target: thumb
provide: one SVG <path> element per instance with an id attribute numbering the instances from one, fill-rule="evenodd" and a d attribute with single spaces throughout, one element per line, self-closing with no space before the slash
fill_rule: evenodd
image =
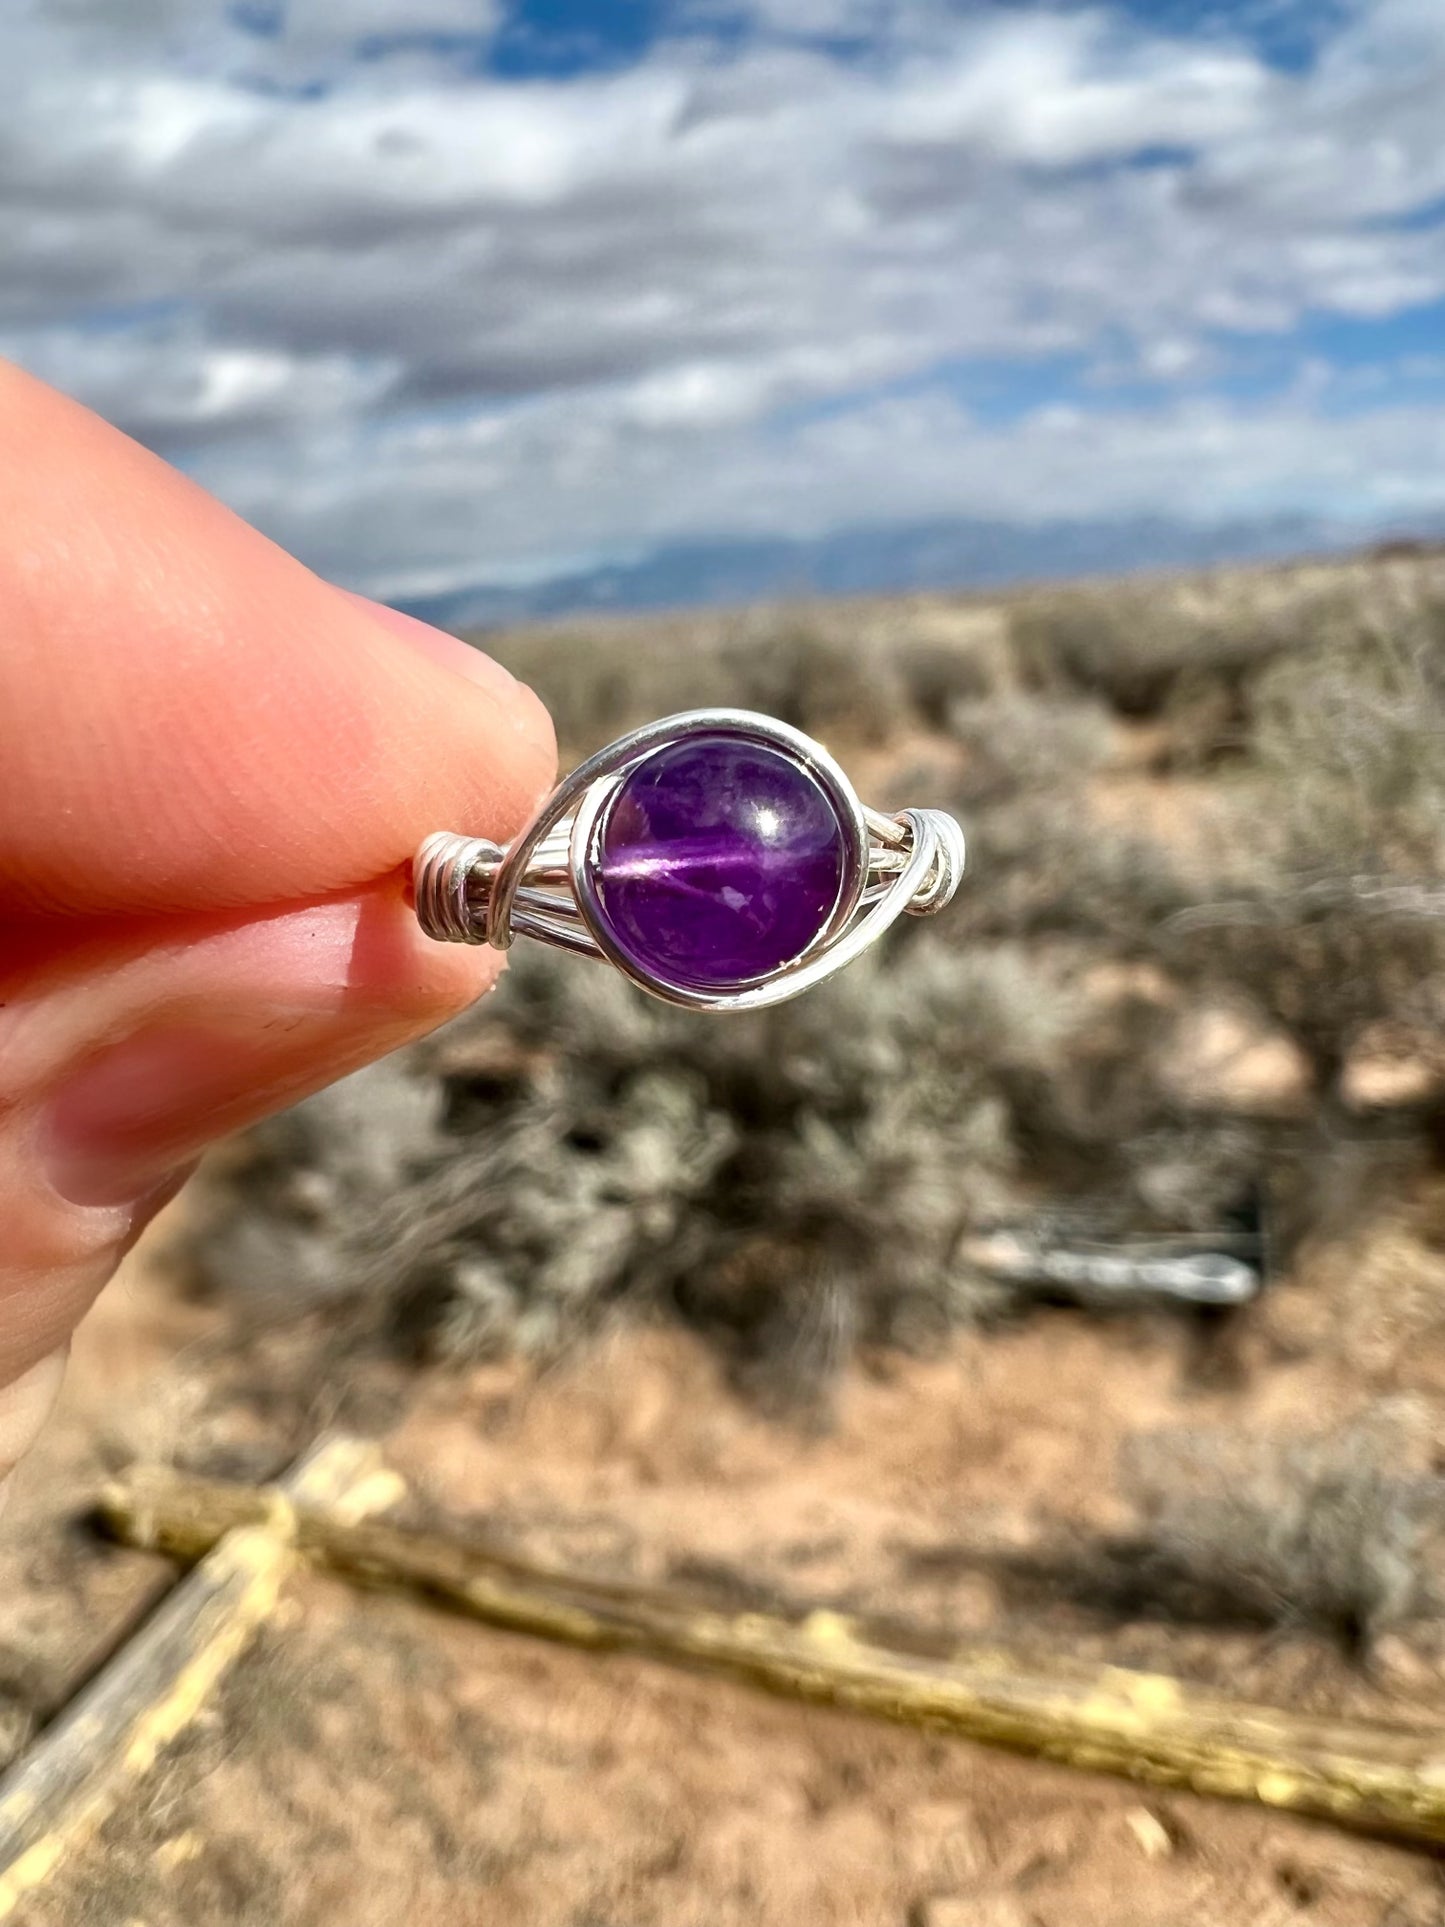
<path id="1" fill-rule="evenodd" d="M 0 808 L 0 1388 L 0 1469 L 22 1449 L 56 1381 L 52 1359 L 130 1242 L 205 1144 L 424 1032 L 489 987 L 496 954 L 427 942 L 404 900 L 404 861 L 427 831 L 443 828 L 506 839 L 524 822 L 553 776 L 551 727 L 532 695 L 463 644 L 330 588 L 133 443 L 37 384 L 0 367 Z"/>

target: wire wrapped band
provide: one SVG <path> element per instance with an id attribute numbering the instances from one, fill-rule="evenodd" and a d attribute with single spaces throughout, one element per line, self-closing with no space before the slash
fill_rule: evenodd
<path id="1" fill-rule="evenodd" d="M 966 849 L 960 825 L 943 810 L 917 808 L 886 815 L 862 805 L 841 770 L 819 744 L 771 718 L 719 708 L 671 717 L 633 731 L 583 763 L 559 784 L 527 829 L 510 845 L 444 832 L 431 835 L 420 846 L 413 867 L 413 892 L 418 923 L 431 939 L 507 948 L 522 934 L 590 958 L 611 961 L 641 987 L 675 1004 L 696 1009 L 759 1008 L 795 995 L 852 961 L 902 915 L 933 915 L 951 900 L 962 877 Z M 761 981 L 730 990 L 702 989 L 666 981 L 620 951 L 597 914 L 591 876 L 594 831 L 604 808 L 626 774 L 652 752 L 689 736 L 729 732 L 783 750 L 825 785 L 855 844 L 853 888 L 815 944 Z"/>

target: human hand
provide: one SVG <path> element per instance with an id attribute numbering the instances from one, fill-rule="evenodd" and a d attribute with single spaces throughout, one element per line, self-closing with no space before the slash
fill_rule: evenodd
<path id="1" fill-rule="evenodd" d="M 0 363 L 0 1356 L 0 1475 L 28 1448 L 57 1391 L 68 1335 L 142 1226 L 174 1192 L 204 1145 L 424 1033 L 486 990 L 500 965 L 496 952 L 426 941 L 404 900 L 404 864 L 425 832 L 448 827 L 504 840 L 519 829 L 553 780 L 552 728 L 539 702 L 489 658 L 450 637 L 325 584 L 186 480 L 84 410 Z"/>

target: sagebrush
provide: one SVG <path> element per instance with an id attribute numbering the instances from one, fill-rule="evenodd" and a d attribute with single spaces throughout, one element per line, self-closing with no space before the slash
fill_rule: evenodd
<path id="1" fill-rule="evenodd" d="M 1016 1313 L 1020 1293 L 973 1274 L 959 1252 L 968 1234 L 990 1224 L 1083 1225 L 1100 1238 L 1240 1226 L 1292 1199 L 1284 1259 L 1327 1199 L 1380 1200 L 1380 1185 L 1343 1182 L 1348 1167 L 1429 1139 L 1444 1108 L 1427 1082 L 1406 1114 L 1373 1115 L 1351 1099 L 1351 1067 L 1380 1042 L 1426 1052 L 1440 1029 L 1445 903 L 1445 561 L 1430 556 L 1021 595 L 995 603 L 938 598 L 502 637 L 496 647 L 555 703 L 565 741 L 580 750 L 645 717 L 703 700 L 758 705 L 855 750 L 891 797 L 956 806 L 970 836 L 969 876 L 938 923 L 904 928 L 869 960 L 806 999 L 751 1018 L 701 1019 L 649 1003 L 609 972 L 520 945 L 502 992 L 433 1042 L 254 1132 L 197 1252 L 211 1281 L 360 1303 L 390 1344 L 450 1358 L 557 1350 L 618 1315 L 682 1318 L 714 1336 L 756 1389 L 813 1398 L 859 1345 L 934 1346 L 954 1324 Z M 1215 1009 L 1295 1055 L 1299 1088 L 1265 1105 L 1244 1088 L 1193 1092 L 1171 1066 L 1190 1014 Z"/>

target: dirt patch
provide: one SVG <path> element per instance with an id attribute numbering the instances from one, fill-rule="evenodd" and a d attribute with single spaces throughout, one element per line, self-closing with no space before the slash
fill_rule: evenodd
<path id="1" fill-rule="evenodd" d="M 539 1923 L 543 1927 L 731 1927 L 760 1921 L 1002 1927 L 1234 1927 L 1240 1922 L 1431 1927 L 1445 1916 L 1445 1890 L 1435 1858 L 1259 1812 L 1132 1787 L 782 1701 L 644 1661 L 576 1655 L 309 1579 L 195 1728 L 91 1846 L 17 1916 L 27 1927 L 295 1923 Z M 387 1448 L 422 1497 L 531 1554 L 617 1575 L 827 1599 L 960 1632 L 989 1629 L 1177 1671 L 1258 1697 L 1380 1713 L 1445 1702 L 1434 1660 L 1410 1640 L 1387 1643 L 1369 1675 L 1307 1631 L 1111 1621 L 1065 1596 L 1011 1601 L 980 1550 L 1033 1546 L 1064 1521 L 1083 1533 L 1115 1530 L 1128 1516 L 1116 1469 L 1127 1441 L 1173 1425 L 1316 1430 L 1371 1403 L 1354 1351 L 1361 1303 L 1400 1304 L 1406 1330 L 1378 1355 L 1433 1388 L 1445 1363 L 1445 1269 L 1406 1225 L 1347 1264 L 1334 1260 L 1262 1304 L 1233 1344 L 1235 1371 L 1201 1372 L 1196 1339 L 1168 1320 L 1116 1326 L 1054 1311 L 1000 1335 L 962 1335 L 938 1360 L 874 1359 L 843 1382 L 828 1433 L 778 1426 L 738 1399 L 709 1351 L 679 1332 L 621 1331 L 592 1353 L 539 1375 L 513 1362 L 426 1380 Z M 127 1418 L 178 1410 L 205 1322 L 142 1272 L 87 1338 L 70 1405 L 29 1471 L 4 1539 L 11 1649 L 47 1653 L 52 1683 L 157 1576 L 156 1562 L 94 1547 L 66 1523 L 88 1482 L 118 1449 L 104 1358 L 136 1360 Z M 1407 1260 L 1434 1319 L 1391 1290 Z M 1299 1303 L 1314 1308 L 1308 1349 L 1290 1336 Z"/>
<path id="2" fill-rule="evenodd" d="M 186 1745 L 140 1810 L 123 1818 L 25 1919 L 37 1927 L 144 1920 L 152 1927 L 268 1923 L 495 1927 L 522 1921 L 548 1927 L 753 1927 L 753 1923 L 990 1923 L 990 1927 L 1164 1927 L 1165 1923 L 1426 1927 L 1440 1918 L 1441 1890 L 1433 1864 L 1390 1848 L 1243 1811 L 1160 1797 L 841 1716 L 798 1709 L 737 1688 L 626 1659 L 594 1660 L 444 1622 L 424 1623 L 397 1601 L 349 1599 L 317 1581 L 297 1590 L 294 1624 L 262 1642 L 217 1706 L 217 1722 Z"/>

